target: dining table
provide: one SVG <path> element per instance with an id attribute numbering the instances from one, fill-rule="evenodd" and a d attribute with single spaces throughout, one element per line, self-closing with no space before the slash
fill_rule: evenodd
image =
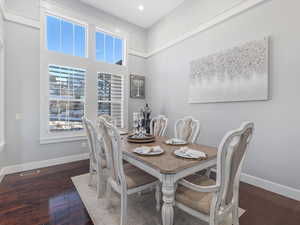
<path id="1" fill-rule="evenodd" d="M 174 217 L 174 210 L 176 189 L 178 181 L 197 172 L 210 168 L 216 165 L 217 157 L 217 148 L 198 144 L 190 144 L 184 145 L 188 148 L 201 151 L 205 153 L 206 157 L 200 160 L 198 159 L 189 159 L 178 157 L 173 152 L 182 146 L 177 146 L 166 144 L 167 137 L 155 137 L 155 142 L 149 143 L 132 143 L 128 142 L 127 138 L 123 137 L 121 143 L 123 159 L 129 163 L 155 177 L 162 183 L 162 195 L 163 203 L 161 211 L 163 225 L 173 225 Z M 159 146 L 164 150 L 164 154 L 153 156 L 147 156 L 136 154 L 133 150 L 142 146 Z"/>

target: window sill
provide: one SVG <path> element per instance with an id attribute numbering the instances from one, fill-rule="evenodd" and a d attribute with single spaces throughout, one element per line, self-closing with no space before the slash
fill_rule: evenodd
<path id="1" fill-rule="evenodd" d="M 40 139 L 40 143 L 41 145 L 50 144 L 66 142 L 83 141 L 87 140 L 87 137 L 83 134 L 79 135 L 77 135 L 61 136 L 45 137 L 41 137 Z"/>

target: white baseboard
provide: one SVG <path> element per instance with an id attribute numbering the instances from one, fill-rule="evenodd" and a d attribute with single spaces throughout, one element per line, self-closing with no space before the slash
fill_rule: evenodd
<path id="1" fill-rule="evenodd" d="M 257 177 L 244 173 L 242 173 L 241 176 L 241 181 L 266 190 L 295 200 L 300 201 L 300 190 L 283 185 L 264 179 Z M 212 167 L 211 171 L 215 173 L 216 173 L 216 169 Z"/>
<path id="2" fill-rule="evenodd" d="M 81 154 L 63 157 L 54 159 L 39 161 L 22 164 L 11 166 L 4 167 L 0 172 L 0 182 L 5 175 L 31 170 L 42 168 L 52 166 L 63 164 L 77 161 L 84 160 L 89 158 L 89 153 L 83 153 L 85 154 Z"/>
<path id="3" fill-rule="evenodd" d="M 300 201 L 300 190 L 287 186 L 276 183 L 257 177 L 243 173 L 242 173 L 241 177 L 241 181 L 261 188 L 269 191 L 295 200 Z"/>

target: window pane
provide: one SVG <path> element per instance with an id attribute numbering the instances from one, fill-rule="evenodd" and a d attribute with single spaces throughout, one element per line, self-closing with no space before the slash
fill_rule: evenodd
<path id="1" fill-rule="evenodd" d="M 62 20 L 61 23 L 62 42 L 62 52 L 66 54 L 70 54 L 73 55 L 73 43 L 74 45 L 73 38 L 73 24 Z"/>
<path id="2" fill-rule="evenodd" d="M 60 45 L 60 20 L 54 17 L 48 16 L 47 17 L 47 46 L 48 50 L 56 51 L 60 51 L 61 46 Z"/>
<path id="3" fill-rule="evenodd" d="M 114 50 L 115 64 L 122 65 L 123 65 L 123 41 L 121 39 L 115 38 L 115 46 Z"/>
<path id="4" fill-rule="evenodd" d="M 69 112 L 69 129 L 72 130 L 79 130 L 83 129 L 82 118 L 84 115 L 84 103 L 79 101 L 78 102 L 74 101 L 72 101 L 71 103 L 70 101 Z"/>
<path id="5" fill-rule="evenodd" d="M 100 102 L 98 105 L 98 116 L 101 115 L 111 115 L 111 103 L 106 103 Z"/>
<path id="6" fill-rule="evenodd" d="M 53 132 L 54 131 L 74 131 L 82 129 L 82 122 L 81 118 L 84 116 L 85 88 L 85 70 L 73 68 L 63 67 L 53 65 L 49 65 L 49 103 L 50 101 L 49 110 L 49 130 Z"/>
<path id="7" fill-rule="evenodd" d="M 104 33 L 96 32 L 96 60 L 101 61 L 105 61 L 104 44 Z"/>
<path id="8" fill-rule="evenodd" d="M 74 28 L 74 33 L 75 41 L 74 39 L 75 52 L 75 56 L 86 57 L 85 48 L 86 37 L 85 32 L 85 28 L 81 26 L 77 25 L 75 25 Z"/>
<path id="9" fill-rule="evenodd" d="M 99 74 L 98 81 L 98 100 L 103 101 L 110 101 L 111 99 L 111 75 L 109 74 Z"/>
<path id="10" fill-rule="evenodd" d="M 114 63 L 114 53 L 113 49 L 114 45 L 114 39 L 113 37 L 109 35 L 105 35 L 105 61 L 109 63 Z"/>

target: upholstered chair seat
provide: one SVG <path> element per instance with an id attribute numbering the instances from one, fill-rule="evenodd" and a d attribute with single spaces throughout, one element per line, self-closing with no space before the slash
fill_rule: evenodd
<path id="1" fill-rule="evenodd" d="M 177 189 L 176 196 L 176 201 L 204 214 L 209 215 L 210 211 L 211 201 L 212 201 L 213 193 L 209 192 L 198 192 L 179 184 Z M 185 179 L 190 182 L 196 185 L 203 186 L 209 186 L 214 185 L 217 183 L 215 181 L 206 176 L 193 175 L 186 178 Z"/>
<path id="2" fill-rule="evenodd" d="M 126 178 L 127 188 L 130 189 L 138 187 L 144 185 L 150 184 L 156 181 L 157 179 L 154 177 L 137 168 L 130 164 L 125 164 L 124 167 L 124 171 Z"/>
<path id="3" fill-rule="evenodd" d="M 221 225 L 226 221 L 234 225 L 239 225 L 238 207 L 239 199 L 239 185 L 242 166 L 246 155 L 246 151 L 253 134 L 254 126 L 253 122 L 244 122 L 240 128 L 229 132 L 225 135 L 218 147 L 216 182 L 208 177 L 210 176 L 194 174 L 179 181 L 175 199 L 175 206 L 188 213 L 206 222 L 210 225 Z"/>

